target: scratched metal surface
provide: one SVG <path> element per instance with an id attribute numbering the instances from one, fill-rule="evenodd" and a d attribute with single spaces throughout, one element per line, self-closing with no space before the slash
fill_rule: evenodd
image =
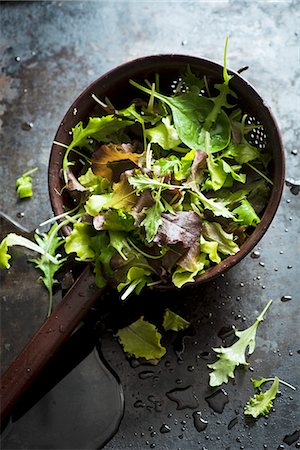
<path id="1" fill-rule="evenodd" d="M 225 36 L 229 34 L 228 66 L 235 70 L 248 64 L 245 75 L 272 108 L 282 132 L 286 151 L 286 178 L 300 179 L 299 121 L 300 117 L 299 84 L 299 2 L 286 0 L 277 2 L 251 1 L 149 2 L 145 1 L 81 2 L 1 2 L 1 38 L 2 70 L 0 79 L 2 135 L 0 172 L 1 194 L 1 211 L 30 231 L 51 215 L 47 186 L 47 165 L 52 139 L 63 115 L 76 96 L 95 78 L 119 64 L 139 56 L 174 52 L 206 57 L 221 63 Z M 295 196 L 287 185 L 275 220 L 256 250 L 260 252 L 259 259 L 248 257 L 224 276 L 201 290 L 183 291 L 179 298 L 146 299 L 157 303 L 163 300 L 193 322 L 194 335 L 185 338 L 185 348 L 179 361 L 171 344 L 165 357 L 157 367 L 131 367 L 109 331 L 101 334 L 103 356 L 120 377 L 125 397 L 125 413 L 118 432 L 106 445 L 105 449 L 199 449 L 218 450 L 300 448 L 300 439 L 284 439 L 300 429 L 299 374 L 300 345 L 299 326 L 299 251 L 300 247 L 299 204 L 300 194 Z M 26 261 L 28 253 L 16 249 L 12 270 L 1 274 L 1 371 L 6 368 L 44 319 L 47 306 L 47 295 L 38 282 L 38 275 Z M 256 349 L 250 360 L 250 367 L 237 371 L 236 381 L 224 386 L 229 401 L 220 415 L 210 408 L 205 398 L 213 392 L 208 386 L 208 362 L 212 360 L 211 347 L 221 345 L 219 330 L 233 324 L 239 328 L 248 327 L 271 297 L 273 304 L 258 332 Z M 295 393 L 282 387 L 282 395 L 275 400 L 275 411 L 255 422 L 245 420 L 242 407 L 252 393 L 250 377 L 259 376 L 278 376 L 299 388 Z M 45 430 L 37 425 L 26 436 L 14 426 L 3 439 L 3 448 L 35 448 Z M 35 166 L 39 169 L 34 178 L 34 197 L 28 201 L 17 201 L 14 184 L 17 176 Z M 176 410 L 176 403 L 165 396 L 170 390 L 189 387 L 198 399 L 191 408 Z M 198 432 L 194 425 L 192 413 L 200 410 L 208 425 L 204 431 Z M 87 359 L 80 375 L 87 386 L 94 369 Z M 87 394 L 71 384 L 66 386 L 75 402 Z M 42 410 L 35 409 L 25 423 L 40 423 Z M 55 448 L 50 434 L 42 448 Z M 159 430 L 164 423 L 170 428 L 165 434 Z M 87 418 L 95 414 L 92 403 Z M 146 379 L 139 373 L 152 370 Z M 291 296 L 290 301 L 281 301 L 282 296 Z M 2 235 L 10 229 L 3 225 Z"/>

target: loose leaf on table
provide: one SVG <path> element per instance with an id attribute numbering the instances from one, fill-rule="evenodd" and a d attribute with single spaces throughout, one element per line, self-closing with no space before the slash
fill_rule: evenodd
<path id="1" fill-rule="evenodd" d="M 160 360 L 166 352 L 166 349 L 161 344 L 161 334 L 159 333 L 154 325 L 144 320 L 143 316 L 137 320 L 137 321 L 126 327 L 119 330 L 116 335 L 119 338 L 120 342 L 123 347 L 125 352 L 137 358 L 144 358 L 147 360 Z"/>
<path id="2" fill-rule="evenodd" d="M 25 198 L 31 197 L 33 195 L 32 186 L 32 178 L 30 175 L 37 171 L 39 169 L 35 168 L 26 172 L 22 175 L 16 181 L 16 188 L 20 199 Z"/>
<path id="3" fill-rule="evenodd" d="M 168 308 L 165 311 L 163 319 L 163 327 L 167 332 L 168 330 L 177 331 L 184 330 L 190 326 L 190 322 L 187 321 L 177 314 L 172 311 Z"/>
<path id="4" fill-rule="evenodd" d="M 197 213 L 190 211 L 178 211 L 175 215 L 167 213 L 163 213 L 162 216 L 163 224 L 159 228 L 154 240 L 159 246 L 170 245 L 181 242 L 185 248 L 190 248 L 200 236 L 202 225 L 201 220 Z"/>
<path id="5" fill-rule="evenodd" d="M 269 412 L 273 405 L 273 400 L 275 399 L 279 389 L 279 378 L 275 377 L 274 381 L 271 387 L 265 392 L 260 392 L 259 394 L 255 394 L 254 397 L 250 397 L 249 401 L 246 405 L 244 409 L 244 414 L 252 416 L 254 418 L 265 415 Z"/>
<path id="6" fill-rule="evenodd" d="M 218 358 L 216 362 L 208 365 L 209 368 L 214 370 L 210 374 L 210 380 L 209 382 L 210 386 L 219 386 L 223 383 L 227 383 L 230 378 L 234 378 L 234 371 L 237 366 L 242 365 L 247 365 L 246 358 L 246 352 L 250 355 L 252 354 L 255 348 L 255 339 L 258 326 L 263 320 L 265 314 L 272 302 L 272 300 L 270 300 L 262 312 L 257 318 L 253 325 L 243 331 L 239 331 L 234 327 L 234 332 L 238 340 L 232 346 L 228 347 L 212 348 L 217 354 Z"/>
<path id="7" fill-rule="evenodd" d="M 117 171 L 119 175 L 126 170 L 138 167 L 141 154 L 135 153 L 128 151 L 124 151 L 123 147 L 118 145 L 112 144 L 104 145 L 103 143 L 97 151 L 93 153 L 92 160 L 92 170 L 95 175 L 99 175 L 109 180 L 113 180 L 113 170 Z M 126 168 L 124 165 L 125 162 Z"/>
<path id="8" fill-rule="evenodd" d="M 46 256 L 53 264 L 58 264 L 58 259 L 45 251 L 45 249 L 39 246 L 39 245 L 24 237 L 14 233 L 10 233 L 3 239 L 0 245 L 0 268 L 5 269 L 9 269 L 10 267 L 9 261 L 11 256 L 8 252 L 8 248 L 12 246 L 22 246 L 31 250 L 39 253 Z"/>

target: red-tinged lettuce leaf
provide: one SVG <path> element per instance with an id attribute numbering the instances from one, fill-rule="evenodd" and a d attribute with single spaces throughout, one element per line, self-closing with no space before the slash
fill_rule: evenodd
<path id="1" fill-rule="evenodd" d="M 117 179 L 120 174 L 126 170 L 129 170 L 138 167 L 141 155 L 137 153 L 133 153 L 129 152 L 127 146 L 125 150 L 123 146 L 112 144 L 106 145 L 101 145 L 99 149 L 93 154 L 92 159 L 92 170 L 95 175 L 99 175 L 109 180 Z M 114 178 L 114 171 L 118 172 Z M 121 168 L 119 167 L 121 162 Z"/>
<path id="2" fill-rule="evenodd" d="M 119 330 L 116 335 L 119 339 L 122 346 L 125 352 L 138 358 L 144 358 L 147 360 L 160 360 L 166 352 L 166 349 L 161 344 L 161 334 L 159 333 L 154 325 L 146 321 L 141 317 L 140 319 L 128 326 Z"/>
<path id="3" fill-rule="evenodd" d="M 173 215 L 168 213 L 164 213 L 161 215 L 163 223 L 158 229 L 157 233 L 153 241 L 160 246 L 171 245 L 181 243 L 187 249 L 191 247 L 199 237 L 201 232 L 202 224 L 201 220 L 197 213 L 190 211 L 180 211 Z"/>

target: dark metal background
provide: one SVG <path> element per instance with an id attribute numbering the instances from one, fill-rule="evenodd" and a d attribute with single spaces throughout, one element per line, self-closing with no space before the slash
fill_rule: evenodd
<path id="1" fill-rule="evenodd" d="M 221 63 L 225 36 L 229 34 L 228 66 L 235 71 L 246 65 L 250 67 L 244 75 L 271 106 L 281 128 L 286 150 L 287 178 L 300 179 L 299 123 L 300 119 L 299 82 L 299 2 L 286 0 L 277 2 L 251 1 L 149 2 L 145 1 L 79 2 L 1 2 L 1 34 L 2 72 L 0 76 L 2 133 L 0 174 L 1 186 L 1 210 L 30 231 L 51 215 L 47 186 L 47 165 L 52 140 L 61 119 L 74 98 L 95 78 L 119 64 L 139 56 L 171 52 L 206 57 Z M 185 348 L 179 360 L 170 343 L 167 354 L 157 367 L 141 366 L 132 368 L 110 332 L 102 332 L 101 340 L 104 357 L 120 377 L 125 397 L 125 413 L 118 432 L 104 448 L 111 449 L 199 449 L 218 450 L 299 448 L 299 438 L 290 446 L 282 440 L 300 428 L 299 394 L 299 364 L 300 352 L 299 319 L 299 252 L 300 248 L 299 203 L 300 195 L 294 195 L 287 186 L 274 222 L 256 250 L 260 252 L 259 259 L 248 257 L 220 279 L 200 290 L 184 290 L 179 296 L 166 299 L 166 304 L 192 321 L 194 335 L 184 339 Z M 96 370 L 93 358 L 89 356 L 69 375 L 74 379 L 64 383 L 63 391 L 72 404 L 72 409 L 80 408 L 84 399 L 85 408 L 77 418 L 53 411 L 58 418 L 54 427 L 44 408 L 36 408 L 24 417 L 23 427 L 17 423 L 3 434 L 3 448 L 64 448 L 64 431 L 73 420 L 88 442 L 94 432 L 100 446 L 104 437 L 94 429 L 88 434 L 86 424 L 99 415 L 108 416 L 114 412 L 108 398 L 100 400 L 102 366 Z M 1 272 L 1 372 L 6 368 L 44 319 L 47 308 L 47 294 L 38 281 L 38 274 L 25 262 L 29 253 L 17 248 L 10 272 Z M 256 351 L 250 358 L 250 369 L 236 371 L 236 380 L 223 387 L 230 399 L 221 415 L 213 411 L 204 399 L 214 391 L 209 388 L 207 363 L 212 360 L 211 347 L 221 345 L 219 330 L 233 324 L 239 328 L 248 327 L 271 297 L 274 302 L 258 330 Z M 275 400 L 275 411 L 255 422 L 245 420 L 242 407 L 253 392 L 250 378 L 260 376 L 278 376 L 298 387 L 296 393 L 282 387 L 282 395 Z M 34 198 L 18 202 L 14 186 L 17 176 L 36 166 L 40 169 L 34 176 Z M 165 395 L 169 390 L 188 387 L 198 398 L 198 406 L 181 410 Z M 199 433 L 194 426 L 192 414 L 199 410 L 208 424 L 205 431 Z M 147 297 L 138 309 L 138 313 L 152 301 L 157 308 L 163 299 Z M 88 400 L 98 388 L 99 403 Z M 163 434 L 159 430 L 166 423 L 171 431 Z M 141 379 L 140 372 L 152 371 L 148 378 Z M 230 431 L 227 426 L 236 416 L 237 422 Z M 292 296 L 288 302 L 280 301 L 283 295 Z M 111 389 L 119 389 L 111 379 Z M 2 234 L 9 230 L 3 223 Z M 86 444 L 77 441 L 80 449 Z"/>

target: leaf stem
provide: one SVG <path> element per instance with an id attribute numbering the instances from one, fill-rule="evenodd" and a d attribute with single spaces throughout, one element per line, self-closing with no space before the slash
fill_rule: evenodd
<path id="1" fill-rule="evenodd" d="M 38 167 L 36 167 L 34 168 L 29 170 L 22 175 L 24 177 L 32 174 L 38 170 Z"/>
<path id="2" fill-rule="evenodd" d="M 246 163 L 249 167 L 257 173 L 263 178 L 270 184 L 273 185 L 273 182 L 264 174 L 258 169 L 248 162 L 249 163 Z"/>

